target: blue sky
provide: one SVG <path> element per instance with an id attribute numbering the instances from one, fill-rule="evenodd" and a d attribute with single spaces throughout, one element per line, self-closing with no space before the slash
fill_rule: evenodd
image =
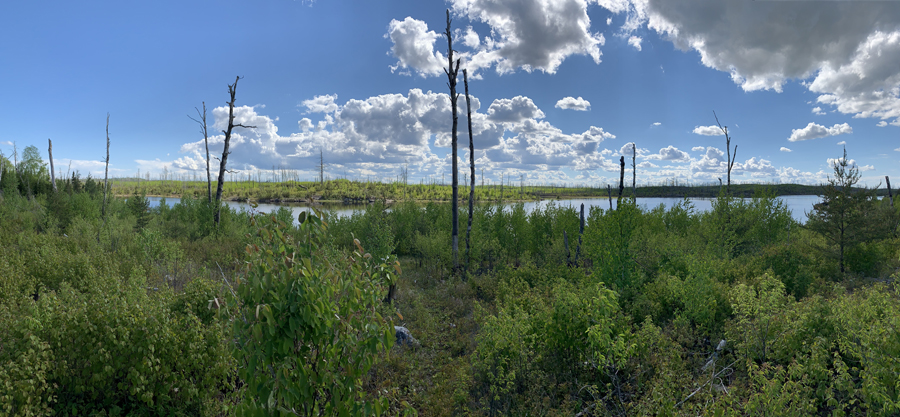
<path id="1" fill-rule="evenodd" d="M 505 177 L 541 183 L 605 185 L 618 179 L 618 158 L 636 143 L 639 183 L 683 182 L 708 183 L 725 176 L 725 139 L 715 128 L 714 110 L 738 147 L 733 182 L 821 183 L 831 171 L 830 160 L 841 157 L 843 144 L 869 186 L 883 182 L 884 175 L 900 178 L 900 2 L 826 1 L 551 0 L 420 0 L 398 1 L 324 0 L 311 1 L 267 0 L 260 1 L 124 2 L 7 2 L 0 6 L 0 79 L 5 81 L 0 94 L 0 152 L 9 157 L 14 147 L 38 146 L 46 158 L 47 138 L 53 139 L 56 169 L 102 176 L 106 113 L 110 113 L 110 171 L 113 176 L 176 174 L 201 177 L 205 171 L 202 136 L 190 118 L 204 100 L 209 110 L 212 155 L 221 154 L 227 86 L 239 75 L 236 120 L 257 129 L 237 129 L 228 167 L 244 173 L 281 167 L 298 170 L 302 179 L 313 179 L 321 151 L 330 177 L 393 179 L 407 166 L 411 182 L 450 176 L 450 103 L 443 69 L 446 65 L 445 10 L 451 9 L 455 53 L 469 70 L 477 169 L 489 184 Z M 460 95 L 460 171 L 468 172 L 465 97 Z"/>

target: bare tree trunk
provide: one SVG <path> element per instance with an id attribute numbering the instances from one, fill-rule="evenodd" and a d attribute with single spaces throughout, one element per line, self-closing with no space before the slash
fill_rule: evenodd
<path id="1" fill-rule="evenodd" d="M 620 178 L 618 194 L 617 203 L 617 210 L 621 203 L 621 199 L 623 194 L 624 188 L 624 179 L 625 165 L 624 156 L 620 156 Z"/>
<path id="2" fill-rule="evenodd" d="M 241 77 L 237 76 L 234 84 L 228 86 L 230 98 L 229 104 L 229 119 L 227 129 L 222 132 L 225 134 L 223 154 L 220 160 L 220 166 L 217 184 L 217 188 L 215 200 L 216 204 L 216 210 L 214 220 L 218 227 L 220 220 L 220 216 L 221 200 L 223 191 L 225 175 L 227 171 L 226 167 L 228 155 L 230 154 L 229 148 L 232 132 L 235 127 L 252 128 L 256 126 L 245 126 L 241 124 L 234 124 L 234 107 L 237 84 Z"/>
<path id="3" fill-rule="evenodd" d="M 636 200 L 636 144 L 632 142 L 633 148 L 632 166 L 633 174 L 633 183 L 632 181 L 633 195 L 634 199 Z"/>
<path id="4" fill-rule="evenodd" d="M 613 206 L 611 194 L 611 188 L 610 184 L 607 184 L 607 188 L 609 201 L 610 210 L 613 210 Z"/>
<path id="5" fill-rule="evenodd" d="M 208 143 L 208 136 L 206 114 L 205 100 L 202 104 L 203 109 L 202 113 L 195 107 L 196 110 L 200 119 L 195 119 L 189 115 L 188 117 L 201 125 L 201 133 L 203 134 L 206 153 L 206 167 L 208 191 L 208 202 L 212 202 L 211 178 L 210 165 L 210 157 Z"/>
<path id="6" fill-rule="evenodd" d="M 49 143 L 48 151 L 50 162 L 50 172 L 52 188 L 54 193 L 57 192 L 57 186 L 55 180 L 55 172 L 53 159 L 52 152 L 52 142 L 48 137 L 48 145 Z"/>
<path id="7" fill-rule="evenodd" d="M 473 134 L 471 114 L 471 105 L 468 87 L 467 76 L 467 70 L 463 68 L 465 90 L 467 109 L 467 116 L 469 143 L 470 169 L 470 180 L 469 199 L 468 222 L 466 236 L 466 264 L 468 268 L 470 261 L 470 238 L 472 226 L 474 207 L 475 168 L 474 159 L 474 149 Z"/>
<path id="8" fill-rule="evenodd" d="M 576 253 L 574 263 L 577 265 L 580 254 L 580 250 L 582 243 L 582 238 L 584 230 L 585 221 L 584 210 L 584 203 L 582 203 L 580 207 L 580 225 L 579 232 L 578 245 L 576 249 Z"/>
<path id="9" fill-rule="evenodd" d="M 109 153 L 110 142 L 108 129 L 109 125 L 109 113 L 107 114 L 106 133 L 106 155 L 105 164 L 104 187 L 104 198 L 103 202 L 102 213 L 104 221 L 105 226 L 107 214 L 106 216 L 108 193 L 108 175 Z"/>
<path id="10" fill-rule="evenodd" d="M 716 118 L 717 124 L 723 132 L 726 137 L 726 141 L 727 159 L 726 158 L 727 172 L 726 195 L 730 195 L 730 186 L 731 182 L 730 180 L 731 172 L 735 162 L 737 145 L 734 148 L 734 152 L 733 157 L 730 145 L 730 137 L 727 130 L 727 126 L 722 126 L 719 122 L 714 111 L 714 117 Z"/>
<path id="11" fill-rule="evenodd" d="M 886 183 L 890 201 L 891 208 L 892 207 L 894 206 L 893 200 L 892 191 L 889 178 L 888 176 L 885 176 Z"/>
<path id="12" fill-rule="evenodd" d="M 454 68 L 452 42 L 451 22 L 449 8 L 446 13 L 447 28 L 445 34 L 448 41 L 448 60 L 449 68 L 444 70 L 448 77 L 448 84 L 450 91 L 450 95 L 452 115 L 452 130 L 451 135 L 452 159 L 452 248 L 454 263 L 454 268 L 459 268 L 458 243 L 459 228 L 458 221 L 458 204 L 459 200 L 458 189 L 458 158 L 457 145 L 458 141 L 457 128 L 458 124 L 457 105 L 458 95 L 456 91 L 457 78 L 460 62 L 458 58 Z"/>

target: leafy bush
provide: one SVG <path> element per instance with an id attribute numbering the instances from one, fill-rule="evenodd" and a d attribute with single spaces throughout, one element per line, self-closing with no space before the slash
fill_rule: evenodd
<path id="1" fill-rule="evenodd" d="M 349 256 L 329 251 L 324 244 L 326 226 L 318 216 L 301 213 L 299 238 L 296 242 L 284 231 L 288 226 L 274 218 L 253 218 L 257 228 L 257 242 L 247 247 L 249 256 L 245 277 L 235 285 L 236 296 L 229 304 L 233 312 L 233 331 L 237 341 L 234 350 L 235 357 L 240 364 L 239 375 L 246 387 L 238 415 L 288 413 L 340 415 L 379 414 L 386 409 L 386 401 L 365 398 L 361 389 L 361 379 L 372 365 L 379 349 L 390 348 L 394 340 L 394 328 L 375 311 L 387 284 L 393 282 L 394 267 L 399 274 L 399 263 L 392 266 L 381 264 L 359 246 L 358 251 Z"/>

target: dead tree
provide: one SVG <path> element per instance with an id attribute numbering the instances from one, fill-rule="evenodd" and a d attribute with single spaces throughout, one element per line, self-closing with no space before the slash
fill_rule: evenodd
<path id="1" fill-rule="evenodd" d="M 727 126 L 722 126 L 719 122 L 717 116 L 714 111 L 714 116 L 720 129 L 726 137 L 726 141 L 727 159 L 726 158 L 727 172 L 726 195 L 730 195 L 730 182 L 731 172 L 735 162 L 737 145 L 734 148 L 734 153 L 732 158 L 732 151 L 731 153 L 730 141 L 731 139 L 729 135 L 727 130 Z"/>
<path id="2" fill-rule="evenodd" d="M 613 206 L 611 194 L 611 188 L 610 184 L 607 184 L 607 188 L 609 201 L 610 210 L 613 210 Z"/>
<path id="3" fill-rule="evenodd" d="M 454 268 L 459 268 L 458 251 L 458 236 L 459 232 L 458 217 L 458 204 L 459 200 L 458 189 L 458 156 L 457 147 L 458 139 L 457 130 L 458 124 L 457 103 L 458 95 L 456 91 L 457 79 L 460 62 L 458 58 L 454 68 L 452 42 L 451 22 L 449 8 L 446 11 L 446 19 L 447 25 L 445 33 L 448 41 L 448 62 L 449 68 L 445 68 L 444 71 L 448 78 L 448 86 L 450 90 L 450 96 L 452 116 L 452 129 L 451 136 L 452 158 L 452 248 L 454 264 Z"/>
<path id="4" fill-rule="evenodd" d="M 470 185 L 469 194 L 468 221 L 466 237 L 466 266 L 470 261 L 470 237 L 472 226 L 474 207 L 475 168 L 474 157 L 474 149 L 473 134 L 471 112 L 471 105 L 468 87 L 467 76 L 467 70 L 463 68 L 465 90 L 467 109 L 467 116 L 469 143 L 470 169 Z"/>
<path id="5" fill-rule="evenodd" d="M 582 243 L 582 238 L 584 231 L 585 222 L 584 207 L 584 202 L 580 206 L 580 223 L 579 232 L 578 245 L 576 249 L 576 253 L 574 263 L 577 265 L 580 254 L 581 247 Z"/>
<path id="6" fill-rule="evenodd" d="M 203 109 L 202 113 L 195 107 L 199 117 L 199 120 L 188 115 L 188 117 L 198 123 L 201 127 L 201 133 L 203 134 L 206 153 L 206 168 L 208 187 L 208 202 L 212 202 L 211 180 L 210 163 L 210 156 L 208 144 L 208 136 L 205 101 L 202 104 Z"/>
<path id="7" fill-rule="evenodd" d="M 237 124 L 234 123 L 234 107 L 237 84 L 241 77 L 237 76 L 234 84 L 228 86 L 230 100 L 227 104 L 229 105 L 229 116 L 227 130 L 222 130 L 225 135 L 223 152 L 220 161 L 220 167 L 217 182 L 217 188 L 215 201 L 216 205 L 216 210 L 214 220 L 217 226 L 220 222 L 221 200 L 223 191 L 225 175 L 227 171 L 226 167 L 228 155 L 230 154 L 229 147 L 233 129 L 236 127 L 248 128 L 255 128 L 255 126 L 246 126 L 239 123 Z"/>
<path id="8" fill-rule="evenodd" d="M 50 162 L 50 172 L 52 189 L 54 193 L 57 192 L 57 186 L 55 180 L 55 172 L 53 159 L 52 152 L 52 142 L 48 137 L 48 145 L 49 143 L 48 151 Z"/>
<path id="9" fill-rule="evenodd" d="M 618 194 L 617 203 L 617 210 L 621 203 L 621 199 L 623 194 L 624 188 L 624 179 L 625 165 L 624 156 L 620 156 L 620 177 Z"/>
<path id="10" fill-rule="evenodd" d="M 889 178 L 888 176 L 885 176 L 886 184 L 891 207 L 893 207 L 894 206 L 893 199 L 892 191 Z"/>
<path id="11" fill-rule="evenodd" d="M 633 180 L 632 184 L 633 192 L 633 197 L 636 201 L 636 144 L 632 142 L 633 148 L 632 162 Z"/>
<path id="12" fill-rule="evenodd" d="M 105 164 L 104 187 L 104 196 L 102 210 L 102 214 L 104 221 L 104 226 L 106 222 L 106 215 L 108 196 L 108 176 L 109 154 L 110 141 L 109 136 L 109 118 L 110 116 L 108 112 L 107 116 L 106 129 L 106 153 Z"/>
<path id="13" fill-rule="evenodd" d="M 319 169 L 320 173 L 319 179 L 321 184 L 324 184 L 324 170 L 326 166 L 324 162 L 323 150 L 320 147 L 320 163 L 315 167 Z"/>

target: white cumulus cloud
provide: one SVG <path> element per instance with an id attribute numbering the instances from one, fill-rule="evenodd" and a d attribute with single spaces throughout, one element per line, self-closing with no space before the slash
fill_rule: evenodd
<path id="1" fill-rule="evenodd" d="M 806 127 L 799 129 L 792 129 L 792 132 L 788 140 L 792 142 L 821 138 L 825 137 L 852 133 L 852 128 L 846 123 L 840 124 L 836 124 L 830 128 L 828 127 L 810 122 Z"/>
<path id="2" fill-rule="evenodd" d="M 671 0 L 600 0 L 599 4 L 614 13 L 625 13 L 627 18 L 621 29 L 624 33 L 632 33 L 645 27 L 656 32 L 682 50 L 698 52 L 703 65 L 726 73 L 746 91 L 769 89 L 781 92 L 785 83 L 792 79 L 803 80 L 803 85 L 818 96 L 817 103 L 832 106 L 841 112 L 859 117 L 876 117 L 900 121 L 900 26 L 900 3 L 889 1 L 768 1 L 764 2 Z"/>
<path id="3" fill-rule="evenodd" d="M 441 75 L 446 61 L 442 54 L 434 50 L 435 41 L 442 36 L 433 31 L 429 31 L 426 23 L 411 17 L 406 17 L 403 21 L 394 20 L 390 22 L 388 32 L 385 36 L 390 38 L 393 43 L 391 52 L 399 60 L 390 70 L 395 71 L 402 69 L 413 69 L 423 76 Z"/>
<path id="4" fill-rule="evenodd" d="M 717 126 L 698 126 L 694 128 L 693 133 L 695 134 L 709 136 L 719 136 L 724 135 L 723 131 Z"/>
<path id="5" fill-rule="evenodd" d="M 590 109 L 590 102 L 586 100 L 581 97 L 575 98 L 569 96 L 561 99 L 556 103 L 555 107 L 562 109 L 567 109 L 579 111 L 586 111 Z"/>
<path id="6" fill-rule="evenodd" d="M 647 158 L 650 159 L 668 161 L 672 161 L 689 160 L 690 156 L 686 152 L 682 151 L 675 147 L 670 144 L 668 147 L 660 149 L 658 154 L 649 155 Z"/>
<path id="7" fill-rule="evenodd" d="M 312 99 L 304 100 L 301 105 L 307 108 L 306 113 L 331 113 L 337 110 L 340 107 L 334 102 L 337 98 L 337 93 L 332 95 L 324 95 L 316 96 Z"/>
<path id="8" fill-rule="evenodd" d="M 782 152 L 792 152 L 792 150 L 786 147 L 781 147 L 780 150 Z"/>

